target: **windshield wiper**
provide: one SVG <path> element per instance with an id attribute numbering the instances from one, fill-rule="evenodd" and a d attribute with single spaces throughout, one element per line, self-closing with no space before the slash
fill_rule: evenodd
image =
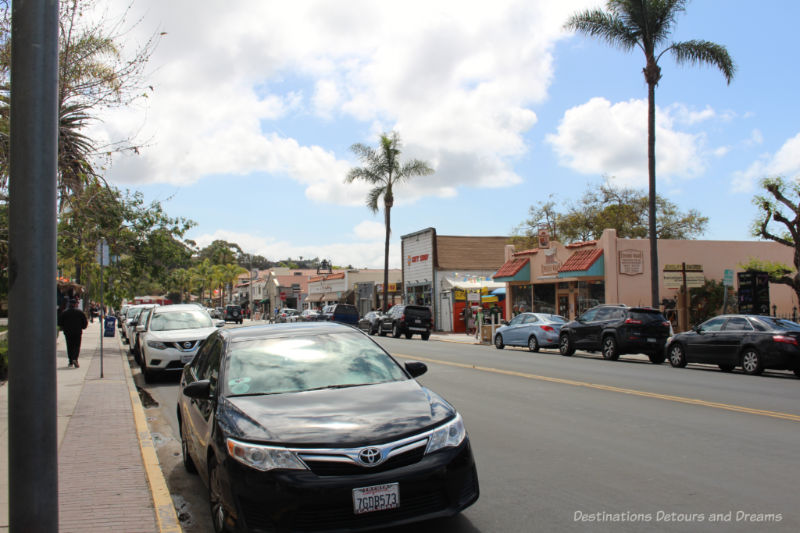
<path id="1" fill-rule="evenodd" d="M 353 384 L 346 384 L 330 385 L 313 388 L 306 389 L 302 392 L 319 390 L 334 389 L 338 389 L 354 387 L 365 385 L 369 385 L 369 383 L 357 383 Z"/>
<path id="2" fill-rule="evenodd" d="M 282 392 L 254 392 L 252 393 L 230 394 L 225 397 L 231 398 L 234 397 L 248 397 L 259 396 L 279 394 Z"/>

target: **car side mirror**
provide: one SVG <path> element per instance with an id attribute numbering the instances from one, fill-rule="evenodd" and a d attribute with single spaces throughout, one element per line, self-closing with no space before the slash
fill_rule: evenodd
<path id="1" fill-rule="evenodd" d="M 136 328 L 136 332 L 145 332 L 146 330 L 145 326 L 143 325 L 137 325 Z"/>
<path id="2" fill-rule="evenodd" d="M 215 325 L 217 328 L 224 327 L 226 323 L 225 321 L 217 321 Z"/>
<path id="3" fill-rule="evenodd" d="M 412 378 L 419 377 L 427 372 L 427 364 L 420 362 L 405 362 L 405 368 Z"/>
<path id="4" fill-rule="evenodd" d="M 695 333 L 701 334 L 703 330 L 702 330 L 701 326 L 697 325 L 696 325 L 692 327 L 692 331 L 697 332 Z"/>
<path id="5" fill-rule="evenodd" d="M 200 380 L 189 384 L 183 388 L 183 394 L 188 397 L 201 400 L 207 400 L 211 399 L 211 384 L 210 380 Z"/>

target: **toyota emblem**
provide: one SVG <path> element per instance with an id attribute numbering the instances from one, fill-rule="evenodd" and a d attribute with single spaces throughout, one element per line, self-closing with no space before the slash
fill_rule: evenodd
<path id="1" fill-rule="evenodd" d="M 368 448 L 362 449 L 359 453 L 359 458 L 364 465 L 372 466 L 376 465 L 380 461 L 381 453 L 379 449 L 374 447 L 372 448 Z"/>

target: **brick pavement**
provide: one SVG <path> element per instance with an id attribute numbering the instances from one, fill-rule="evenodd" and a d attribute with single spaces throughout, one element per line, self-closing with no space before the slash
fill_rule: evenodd
<path id="1" fill-rule="evenodd" d="M 58 337 L 57 350 L 59 461 L 59 531 L 89 533 L 97 532 L 176 532 L 180 529 L 168 491 L 158 464 L 124 351 L 118 337 L 103 339 L 103 378 L 100 378 L 100 322 L 95 320 L 83 334 L 79 369 L 68 368 L 63 334 Z M 0 443 L 4 449 L 2 463 L 7 459 L 7 412 L 4 408 L 0 418 L 0 434 L 4 437 Z M 0 532 L 8 527 L 8 500 L 6 496 L 0 500 Z M 0 492 L 8 493 L 7 465 L 0 463 L 0 471 L 6 474 L 0 480 Z M 2 386 L 0 392 L 3 407 L 7 406 L 7 387 Z"/>

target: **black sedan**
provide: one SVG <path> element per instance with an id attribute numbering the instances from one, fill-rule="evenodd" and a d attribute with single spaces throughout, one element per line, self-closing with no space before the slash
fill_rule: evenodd
<path id="1" fill-rule="evenodd" d="M 792 370 L 800 378 L 800 324 L 788 320 L 759 315 L 723 315 L 711 319 L 695 327 L 690 331 L 675 335 L 667 347 L 667 354 L 672 367 L 684 367 L 689 363 L 700 363 L 717 364 L 722 371 L 729 372 L 740 365 L 746 374 L 759 375 L 765 369 Z"/>
<path id="2" fill-rule="evenodd" d="M 378 333 L 381 321 L 385 315 L 379 311 L 370 311 L 361 318 L 358 322 L 358 328 L 372 335 Z"/>
<path id="3" fill-rule="evenodd" d="M 479 486 L 471 446 L 462 418 L 448 402 L 413 379 L 428 370 L 422 362 L 406 362 L 404 367 L 362 332 L 341 324 L 327 322 L 256 326 L 217 331 L 211 335 L 182 373 L 178 407 L 184 465 L 190 472 L 197 471 L 207 486 L 215 531 L 287 531 L 376 529 L 457 514 L 479 498 Z"/>

